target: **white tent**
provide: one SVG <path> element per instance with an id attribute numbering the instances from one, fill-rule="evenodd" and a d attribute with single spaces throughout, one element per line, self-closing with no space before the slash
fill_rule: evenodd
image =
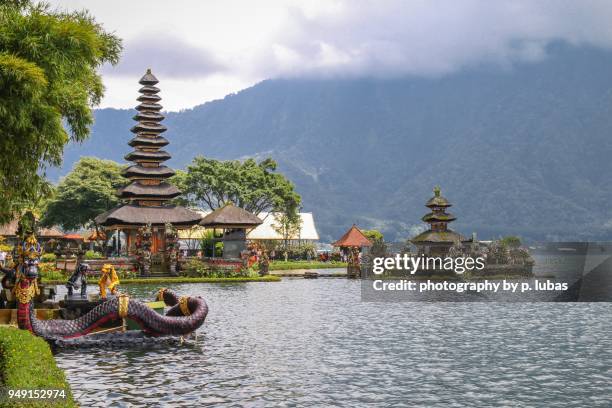
<path id="1" fill-rule="evenodd" d="M 251 240 L 282 240 L 283 236 L 275 230 L 279 224 L 277 220 L 277 214 L 263 212 L 258 215 L 259 218 L 263 220 L 263 223 L 252 230 L 247 234 L 247 238 Z M 294 236 L 290 237 L 291 240 L 308 240 L 315 241 L 320 239 L 316 229 L 314 219 L 312 213 L 299 213 L 301 224 L 299 232 Z"/>
<path id="2" fill-rule="evenodd" d="M 283 236 L 276 230 L 278 223 L 277 218 L 277 214 L 273 213 L 262 212 L 257 216 L 264 222 L 252 230 L 247 235 L 247 239 L 252 240 L 283 240 Z M 312 213 L 299 213 L 301 221 L 301 226 L 299 232 L 294 236 L 289 239 L 293 240 L 302 240 L 317 241 L 319 238 Z M 180 240 L 196 240 L 201 239 L 205 230 L 203 227 L 197 226 L 190 229 L 178 230 Z M 212 211 L 198 211 L 204 217 Z"/>

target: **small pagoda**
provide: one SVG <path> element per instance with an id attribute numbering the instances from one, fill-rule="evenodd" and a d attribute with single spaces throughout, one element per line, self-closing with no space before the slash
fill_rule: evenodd
<path id="1" fill-rule="evenodd" d="M 342 248 L 354 248 L 371 247 L 373 244 L 363 233 L 354 223 L 351 228 L 338 240 L 331 245 Z"/>
<path id="2" fill-rule="evenodd" d="M 133 118 L 137 123 L 130 131 L 136 135 L 127 143 L 134 149 L 124 158 L 133 163 L 123 171 L 123 175 L 131 182 L 116 192 L 125 203 L 96 217 L 95 222 L 107 231 L 114 232 L 118 238 L 122 232 L 126 239 L 126 247 L 123 252 L 130 256 L 137 256 L 142 273 L 147 275 L 152 267 L 166 271 L 175 271 L 178 257 L 177 229 L 187 229 L 199 223 L 201 217 L 197 212 L 169 203 L 172 199 L 177 197 L 182 193 L 167 180 L 174 175 L 174 171 L 163 163 L 171 158 L 170 154 L 162 149 L 169 144 L 168 140 L 160 135 L 168 129 L 161 122 L 164 118 L 159 94 L 160 89 L 155 86 L 158 81 L 149 68 L 139 82 L 142 86 L 139 91 L 141 95 L 136 99 L 141 103 L 136 107 L 137 113 Z"/>
<path id="3" fill-rule="evenodd" d="M 351 228 L 338 240 L 331 245 L 341 248 L 347 257 L 347 277 L 352 278 L 357 278 L 361 277 L 361 267 L 360 254 L 362 249 L 373 245 L 371 241 L 367 238 L 357 226 L 354 223 Z"/>
<path id="4" fill-rule="evenodd" d="M 471 242 L 460 234 L 455 232 L 448 228 L 448 224 L 457 218 L 446 211 L 452 205 L 445 197 L 441 196 L 441 192 L 440 187 L 436 186 L 433 191 L 435 195 L 425 204 L 431 211 L 421 219 L 431 226 L 428 230 L 418 235 L 410 240 L 417 248 L 419 254 L 423 254 L 433 256 L 446 256 L 453 245 Z"/>

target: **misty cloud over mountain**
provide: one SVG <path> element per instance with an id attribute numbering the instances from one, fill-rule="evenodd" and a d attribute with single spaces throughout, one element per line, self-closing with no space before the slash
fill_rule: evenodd
<path id="1" fill-rule="evenodd" d="M 437 77 L 290 79 L 268 80 L 234 95 L 178 113 L 170 113 L 165 121 L 173 167 L 184 167 L 198 154 L 223 159 L 271 156 L 279 162 L 279 168 L 293 180 L 303 198 L 304 210 L 314 212 L 322 238 L 330 242 L 354 222 L 365 228 L 380 228 L 390 240 L 404 240 L 418 231 L 432 187 L 437 184 L 454 205 L 450 211 L 459 218 L 452 227 L 466 235 L 474 231 L 483 239 L 515 233 L 531 239 L 612 239 L 612 191 L 609 187 L 612 162 L 612 53 L 589 47 L 570 47 L 558 42 L 546 48 L 547 57 L 538 62 L 523 62 L 510 69 L 482 67 Z M 65 170 L 83 154 L 122 161 L 128 149 L 133 110 L 102 109 L 97 111 L 92 138 L 81 146 L 70 146 L 66 153 Z M 134 96 L 139 85 L 134 80 Z"/>

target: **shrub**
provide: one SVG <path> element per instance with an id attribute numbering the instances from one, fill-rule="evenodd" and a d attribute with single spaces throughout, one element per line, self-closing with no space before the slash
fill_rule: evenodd
<path id="1" fill-rule="evenodd" d="M 53 406 L 76 407 L 70 387 L 62 370 L 58 368 L 48 345 L 42 338 L 36 337 L 27 331 L 8 327 L 0 327 L 0 375 L 4 387 L 11 389 L 60 389 L 65 390 L 67 399 L 58 401 L 32 401 L 28 403 L 9 405 L 5 406 L 20 406 L 49 407 Z"/>
<path id="2" fill-rule="evenodd" d="M 101 259 L 105 257 L 100 253 L 92 250 L 87 250 L 84 255 L 84 259 L 91 259 L 89 260 L 97 259 Z"/>
<path id="3" fill-rule="evenodd" d="M 52 262 L 56 261 L 57 257 L 54 253 L 44 253 L 41 257 L 41 262 Z"/>
<path id="4" fill-rule="evenodd" d="M 137 277 L 138 276 L 138 272 L 133 269 L 121 268 L 116 269 L 118 277 L 121 280 L 128 279 L 132 279 Z"/>
<path id="5" fill-rule="evenodd" d="M 314 244 L 310 243 L 303 243 L 303 244 L 287 247 L 287 255 L 288 259 L 298 260 L 315 259 L 316 257 L 316 249 Z M 280 250 L 279 255 L 283 255 L 284 251 Z"/>
<path id="6" fill-rule="evenodd" d="M 214 230 L 206 230 L 203 235 L 200 241 L 200 247 L 202 250 L 203 256 L 208 257 L 213 257 L 213 243 L 215 248 L 214 255 L 216 257 L 221 257 L 223 253 L 223 243 L 214 241 L 217 238 L 219 238 L 223 235 L 215 235 Z"/>
<path id="7" fill-rule="evenodd" d="M 509 248 L 516 248 L 521 247 L 522 243 L 520 238 L 516 236 L 506 236 L 500 240 L 500 243 L 504 245 Z"/>
<path id="8" fill-rule="evenodd" d="M 13 246 L 9 245 L 5 242 L 5 237 L 1 236 L 0 237 L 0 251 L 6 252 L 10 252 L 13 250 Z"/>
<path id="9" fill-rule="evenodd" d="M 62 270 L 57 268 L 54 262 L 40 262 L 39 265 L 39 275 L 41 279 L 46 280 L 62 280 L 66 278 Z"/>
<path id="10" fill-rule="evenodd" d="M 183 270 L 181 272 L 182 276 L 198 278 L 232 278 L 237 277 L 248 278 L 257 277 L 259 272 L 254 268 L 241 268 L 237 271 L 235 266 L 231 265 L 212 265 L 197 259 L 190 259 L 184 266 Z"/>

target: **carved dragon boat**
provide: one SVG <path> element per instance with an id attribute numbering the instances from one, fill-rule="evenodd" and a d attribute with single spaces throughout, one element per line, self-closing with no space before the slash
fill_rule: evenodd
<path id="1" fill-rule="evenodd" d="M 29 279 L 21 278 L 16 285 L 17 314 L 19 328 L 29 330 L 34 334 L 49 340 L 73 338 L 86 335 L 106 323 L 111 321 L 128 318 L 138 323 L 144 333 L 153 336 L 171 335 L 180 336 L 192 333 L 204 323 L 208 310 L 206 302 L 200 297 L 179 297 L 172 291 L 163 288 L 160 292 L 161 298 L 170 309 L 162 316 L 142 302 L 130 298 L 126 295 L 120 295 L 99 305 L 85 315 L 73 320 L 39 320 L 36 315 L 32 299 L 35 295 L 35 284 Z"/>
<path id="2" fill-rule="evenodd" d="M 163 301 L 170 308 L 165 315 L 161 315 L 143 303 L 124 294 L 114 297 L 100 304 L 87 313 L 73 320 L 54 319 L 50 320 L 41 320 L 37 318 L 34 303 L 35 297 L 39 294 L 38 281 L 38 257 L 41 251 L 33 235 L 29 240 L 25 241 L 21 249 L 20 260 L 14 272 L 14 291 L 17 310 L 17 322 L 20 329 L 28 330 L 34 334 L 51 341 L 56 340 L 77 338 L 88 334 L 108 323 L 125 319 L 129 319 L 137 323 L 145 335 L 154 337 L 161 336 L 184 336 L 197 330 L 204 322 L 208 312 L 208 307 L 204 299 L 200 297 L 177 296 L 173 291 L 163 288 L 158 291 L 158 300 Z"/>

